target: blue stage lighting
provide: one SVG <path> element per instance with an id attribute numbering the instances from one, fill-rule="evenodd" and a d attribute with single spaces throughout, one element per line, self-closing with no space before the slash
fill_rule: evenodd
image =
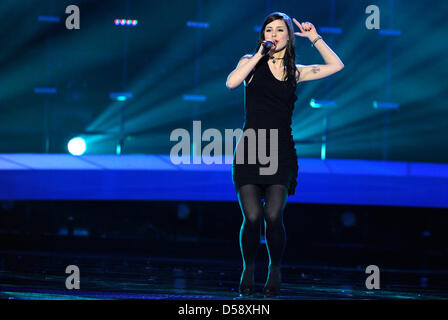
<path id="1" fill-rule="evenodd" d="M 57 93 L 57 89 L 55 88 L 34 88 L 34 93 L 39 94 L 55 94 Z"/>
<path id="2" fill-rule="evenodd" d="M 188 101 L 200 101 L 202 102 L 207 100 L 207 97 L 203 95 L 185 94 L 183 96 L 183 100 Z"/>
<path id="3" fill-rule="evenodd" d="M 384 29 L 380 29 L 379 32 L 380 35 L 387 36 L 401 36 L 401 30 Z"/>
<path id="4" fill-rule="evenodd" d="M 310 104 L 311 107 L 314 108 L 334 107 L 336 107 L 337 106 L 335 101 L 329 100 L 321 100 L 311 99 Z"/>
<path id="5" fill-rule="evenodd" d="M 320 27 L 319 29 L 322 34 L 340 34 L 342 33 L 342 29 L 341 28 L 333 27 Z"/>
<path id="6" fill-rule="evenodd" d="M 38 16 L 38 21 L 43 22 L 47 22 L 58 23 L 60 22 L 60 18 L 56 16 Z"/>
<path id="7" fill-rule="evenodd" d="M 123 101 L 125 101 L 132 98 L 133 96 L 134 95 L 130 92 L 113 92 L 109 95 L 112 100 Z"/>
<path id="8" fill-rule="evenodd" d="M 385 102 L 373 101 L 373 108 L 378 109 L 399 109 L 399 104 L 390 102 Z"/>
<path id="9" fill-rule="evenodd" d="M 187 21 L 186 25 L 188 26 L 186 27 L 197 28 L 209 28 L 209 23 L 205 22 L 188 21 Z"/>
<path id="10" fill-rule="evenodd" d="M 322 143 L 321 148 L 321 160 L 325 160 L 326 158 L 326 144 L 324 143 Z"/>

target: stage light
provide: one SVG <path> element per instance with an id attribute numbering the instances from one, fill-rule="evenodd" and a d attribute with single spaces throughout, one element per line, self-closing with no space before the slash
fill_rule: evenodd
<path id="1" fill-rule="evenodd" d="M 77 137 L 71 139 L 68 144 L 68 150 L 70 153 L 70 154 L 78 156 L 83 154 L 86 150 L 86 145 L 85 140 L 79 137 Z"/>
<path id="2" fill-rule="evenodd" d="M 57 93 L 57 89 L 55 88 L 34 88 L 34 93 L 39 94 L 55 94 Z"/>
<path id="3" fill-rule="evenodd" d="M 186 94 L 183 95 L 183 100 L 188 101 L 200 101 L 202 102 L 207 100 L 206 96 L 202 95 Z"/>
<path id="4" fill-rule="evenodd" d="M 209 28 L 209 23 L 205 22 L 189 21 L 187 21 L 186 25 L 188 26 L 186 27 L 197 28 Z"/>
<path id="5" fill-rule="evenodd" d="M 109 95 L 112 100 L 123 101 L 125 101 L 132 98 L 133 96 L 133 94 L 129 92 L 113 92 Z"/>
<path id="6" fill-rule="evenodd" d="M 43 22 L 47 22 L 58 23 L 60 22 L 60 18 L 56 16 L 38 16 L 38 21 Z"/>
<path id="7" fill-rule="evenodd" d="M 73 231 L 73 236 L 77 236 L 88 237 L 89 235 L 89 230 L 85 228 L 74 228 Z"/>
<path id="8" fill-rule="evenodd" d="M 122 26 L 137 26 L 138 22 L 138 20 L 134 19 L 114 19 L 114 24 L 117 26 L 121 25 Z"/>
<path id="9" fill-rule="evenodd" d="M 385 36 L 401 36 L 401 30 L 384 29 L 379 29 L 379 34 Z"/>
<path id="10" fill-rule="evenodd" d="M 383 102 L 373 101 L 373 108 L 378 109 L 398 109 L 399 107 L 400 106 L 396 103 L 387 102 Z"/>
<path id="11" fill-rule="evenodd" d="M 324 143 L 322 143 L 321 148 L 321 160 L 325 160 L 326 158 L 326 144 Z"/>
<path id="12" fill-rule="evenodd" d="M 66 227 L 60 227 L 58 230 L 58 235 L 61 236 L 68 236 L 68 228 Z"/>
<path id="13" fill-rule="evenodd" d="M 311 99 L 310 104 L 311 107 L 314 108 L 334 107 L 336 107 L 336 103 L 335 101 L 327 100 L 319 100 Z"/>
<path id="14" fill-rule="evenodd" d="M 342 30 L 341 28 L 333 27 L 320 27 L 319 29 L 322 34 L 342 34 Z"/>

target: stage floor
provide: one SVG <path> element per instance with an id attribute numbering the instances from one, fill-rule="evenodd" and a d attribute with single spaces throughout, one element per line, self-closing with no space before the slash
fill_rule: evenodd
<path id="1" fill-rule="evenodd" d="M 163 257 L 121 257 L 110 255 L 91 255 L 59 254 L 44 252 L 31 252 L 1 251 L 0 256 L 1 269 L 0 278 L 0 299 L 61 299 L 65 300 L 80 299 L 112 299 L 205 300 L 269 300 L 261 294 L 267 274 L 265 265 L 260 264 L 256 265 L 256 293 L 248 298 L 240 298 L 237 292 L 241 269 L 241 261 L 198 259 L 182 259 Z M 380 289 L 366 290 L 365 280 L 368 276 L 362 268 L 349 268 L 334 266 L 310 265 L 282 265 L 283 282 L 280 296 L 272 298 L 278 300 L 393 300 L 448 299 L 448 271 L 432 270 L 380 269 Z M 65 268 L 69 265 L 78 265 L 80 272 L 80 290 L 69 290 L 65 288 Z"/>

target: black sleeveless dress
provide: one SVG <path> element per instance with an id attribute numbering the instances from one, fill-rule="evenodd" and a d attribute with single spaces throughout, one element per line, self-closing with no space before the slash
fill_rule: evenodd
<path id="1" fill-rule="evenodd" d="M 246 78 L 245 96 L 245 121 L 242 130 L 253 128 L 257 133 L 257 129 L 266 129 L 266 156 L 270 156 L 270 129 L 278 129 L 278 166 L 275 174 L 260 174 L 260 168 L 266 168 L 273 165 L 260 163 L 258 155 L 258 133 L 256 142 L 257 150 L 256 163 L 250 163 L 248 157 L 248 138 L 242 135 L 238 142 L 233 155 L 232 176 L 235 190 L 245 184 L 257 184 L 261 185 L 276 184 L 285 185 L 288 189 L 288 195 L 294 195 L 297 184 L 298 170 L 298 161 L 295 146 L 292 135 L 291 124 L 292 115 L 294 108 L 294 103 L 297 99 L 295 88 L 287 85 L 286 81 L 278 80 L 272 73 L 268 64 L 268 57 L 264 56 Z M 244 147 L 244 161 L 241 165 L 236 162 L 236 155 L 239 149 Z M 241 143 L 244 137 L 245 143 Z M 248 83 L 252 76 L 252 80 Z"/>

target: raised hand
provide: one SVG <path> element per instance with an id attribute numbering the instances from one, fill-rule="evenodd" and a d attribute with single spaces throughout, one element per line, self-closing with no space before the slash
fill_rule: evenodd
<path id="1" fill-rule="evenodd" d="M 294 18 L 293 17 L 293 22 L 297 25 L 301 32 L 296 32 L 293 34 L 301 37 L 305 37 L 311 39 L 313 39 L 317 37 L 318 35 L 316 30 L 313 24 L 309 22 L 306 22 L 301 24 Z"/>

